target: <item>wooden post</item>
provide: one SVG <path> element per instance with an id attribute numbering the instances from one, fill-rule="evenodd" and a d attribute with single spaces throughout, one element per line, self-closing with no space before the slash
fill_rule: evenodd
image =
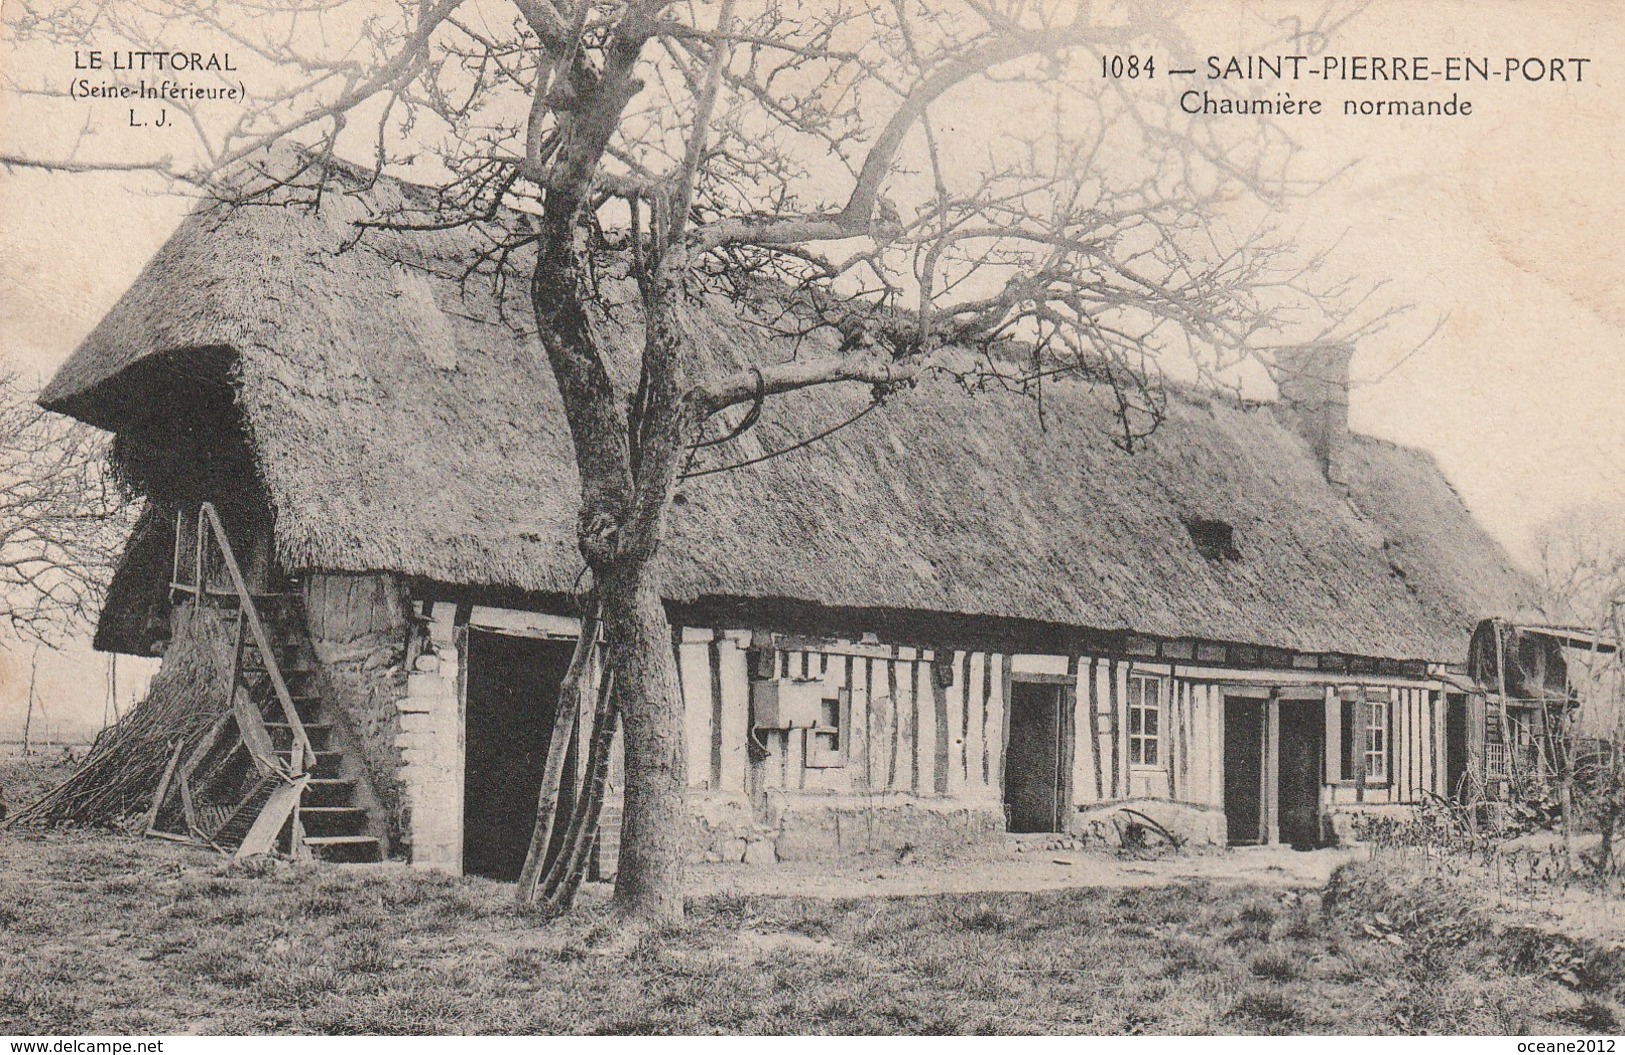
<path id="1" fill-rule="evenodd" d="M 1124 797 L 1120 788 L 1120 742 L 1119 729 L 1120 725 L 1119 706 L 1118 675 L 1117 663 L 1115 659 L 1108 663 L 1108 701 L 1110 709 L 1109 731 L 1111 739 L 1111 793 L 1114 800 Z"/>
<path id="2" fill-rule="evenodd" d="M 1057 826 L 1057 831 L 1066 832 L 1070 829 L 1070 819 L 1076 813 L 1077 795 L 1075 784 L 1075 771 L 1078 733 L 1076 715 L 1078 698 L 1077 683 L 1079 668 L 1079 657 L 1072 653 L 1067 660 L 1066 681 L 1060 703 L 1061 748 L 1058 761 L 1060 777 L 1064 784 L 1063 794 L 1059 796 L 1064 812 Z"/>
<path id="3" fill-rule="evenodd" d="M 30 742 L 32 718 L 35 702 L 35 691 L 39 645 L 37 643 L 32 653 L 30 677 L 22 745 L 22 753 L 25 757 L 30 754 Z"/>
<path id="4" fill-rule="evenodd" d="M 1105 799 L 1101 752 L 1099 741 L 1100 731 L 1098 710 L 1099 702 L 1098 678 L 1097 674 L 1098 662 L 1097 657 L 1091 657 L 1089 663 L 1088 708 L 1088 720 L 1091 762 L 1094 772 L 1095 802 Z"/>
<path id="5" fill-rule="evenodd" d="M 1264 829 L 1265 841 L 1271 845 L 1279 842 L 1278 818 L 1279 810 L 1279 777 L 1280 699 L 1277 693 L 1272 692 L 1267 701 L 1261 769 L 1264 783 L 1262 800 L 1264 804 Z"/>
<path id="6" fill-rule="evenodd" d="M 950 750 L 950 734 L 948 689 L 940 672 L 946 669 L 951 675 L 953 668 L 951 652 L 937 655 L 925 668 L 932 695 L 932 705 L 934 718 L 933 791 L 939 795 L 946 795 L 949 790 Z"/>

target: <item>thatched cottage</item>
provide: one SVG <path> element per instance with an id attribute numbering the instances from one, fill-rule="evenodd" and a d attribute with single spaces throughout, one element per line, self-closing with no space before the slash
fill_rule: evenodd
<path id="1" fill-rule="evenodd" d="M 667 600 L 684 691 L 696 856 L 797 858 L 1084 827 L 1125 802 L 1188 833 L 1231 843 L 1324 843 L 1339 814 L 1448 792 L 1468 764 L 1463 670 L 1474 624 L 1524 603 L 1528 586 L 1425 454 L 1348 431 L 1346 348 L 1314 347 L 1290 355 L 1280 403 L 1258 406 L 1190 391 L 1171 391 L 1162 428 L 1134 455 L 1113 448 L 1114 411 L 1081 384 L 1048 385 L 1041 423 L 1029 398 L 928 380 L 824 440 L 734 471 L 695 476 L 682 484 L 665 550 Z M 192 597 L 201 503 L 216 507 L 251 591 L 292 597 L 306 670 L 289 661 L 284 696 L 320 698 L 328 742 L 312 744 L 306 811 L 349 810 L 380 849 L 427 866 L 512 876 L 525 847 L 558 684 L 577 629 L 576 479 L 555 385 L 514 319 L 504 319 L 486 282 L 456 280 L 466 246 L 457 232 L 357 237 L 353 223 L 404 185 L 377 186 L 363 196 L 329 193 L 319 214 L 292 208 L 199 209 L 182 224 L 41 395 L 43 405 L 115 433 L 119 469 L 150 502 L 113 582 L 96 646 L 141 655 L 162 649 Z M 852 416 L 868 394 L 824 389 L 771 402 L 761 424 L 695 466 L 748 461 Z M 798 354 L 716 304 L 689 311 L 689 335 L 724 364 Z M 611 344 L 636 345 L 634 310 L 619 306 L 602 320 Z"/>

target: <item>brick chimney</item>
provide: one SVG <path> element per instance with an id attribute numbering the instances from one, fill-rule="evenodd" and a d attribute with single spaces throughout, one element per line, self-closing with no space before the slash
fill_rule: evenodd
<path id="1" fill-rule="evenodd" d="M 1354 348 L 1348 345 L 1321 344 L 1285 349 L 1277 352 L 1275 376 L 1280 396 L 1276 411 L 1281 422 L 1306 442 L 1327 479 L 1335 483 L 1346 483 L 1345 454 L 1349 435 L 1348 418 L 1349 367 Z"/>

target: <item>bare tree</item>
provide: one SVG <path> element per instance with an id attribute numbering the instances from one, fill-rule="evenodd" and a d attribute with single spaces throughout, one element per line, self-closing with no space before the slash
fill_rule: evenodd
<path id="1" fill-rule="evenodd" d="M 129 506 L 109 476 L 104 440 L 94 430 L 40 409 L 14 375 L 0 375 L 0 613 L 18 637 L 51 644 L 93 622 L 119 549 L 131 525 Z"/>
<path id="2" fill-rule="evenodd" d="M 197 130 L 202 161 L 193 169 L 152 161 L 11 157 L 10 163 L 72 169 L 147 164 L 240 204 L 298 191 L 309 206 L 342 189 L 330 176 L 334 153 L 366 159 L 365 168 L 434 182 L 435 192 L 369 224 L 398 231 L 466 229 L 474 246 L 460 276 L 526 290 L 524 329 L 550 367 L 563 399 L 582 488 L 578 541 L 605 656 L 585 785 L 570 816 L 554 816 L 560 759 L 552 759 L 522 894 L 567 905 L 590 841 L 615 721 L 625 721 L 626 799 L 616 900 L 635 917 L 681 916 L 685 764 L 680 695 L 656 558 L 679 480 L 731 464 L 726 445 L 780 395 L 824 384 L 867 386 L 876 404 L 928 372 L 1034 393 L 1058 375 L 1090 382 L 1119 416 L 1121 445 L 1132 448 L 1161 421 L 1158 364 L 1176 357 L 1215 378 L 1284 339 L 1356 338 L 1380 317 L 1355 290 L 1321 278 L 1323 258 L 1300 255 L 1272 229 L 1275 208 L 1313 185 L 1298 179 L 1291 140 L 1266 121 L 1219 123 L 1171 106 L 1167 64 L 1197 64 L 1174 16 L 1160 5 L 1043 3 L 1032 0 L 433 0 L 397 4 L 268 0 L 243 15 L 206 0 L 26 5 L 6 16 L 19 40 L 83 41 L 90 30 L 151 46 L 180 28 L 281 71 L 285 79 L 223 125 L 208 104 L 178 104 Z M 763 332 L 806 339 L 804 355 L 717 371 L 686 336 L 685 316 L 698 300 L 727 297 L 745 303 Z M 618 384 L 601 342 L 601 272 L 609 259 L 628 276 L 645 335 L 632 382 Z M 299 164 L 256 181 L 215 179 L 288 139 L 304 145 Z M 1313 52 L 1335 25 L 1330 17 L 1260 28 L 1260 34 Z M 575 676 L 566 680 L 565 711 L 594 705 Z M 950 106 L 1001 115 L 1004 121 L 954 122 Z"/>
<path id="3" fill-rule="evenodd" d="M 1566 809 L 1588 816 L 1601 835 L 1601 844 L 1592 862 L 1597 871 L 1612 875 L 1617 869 L 1615 842 L 1625 826 L 1625 513 L 1599 508 L 1569 510 L 1544 521 L 1534 533 L 1535 567 L 1542 614 L 1555 622 L 1585 629 L 1595 643 L 1591 648 L 1570 648 L 1566 654 L 1569 682 L 1580 704 L 1580 710 L 1558 728 Z M 1565 817 L 1566 829 L 1575 818 Z"/>

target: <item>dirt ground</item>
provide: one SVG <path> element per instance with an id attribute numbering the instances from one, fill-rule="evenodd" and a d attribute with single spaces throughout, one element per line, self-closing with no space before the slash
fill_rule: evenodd
<path id="1" fill-rule="evenodd" d="M 917 860 L 902 864 L 889 860 L 841 865 L 782 863 L 768 868 L 736 865 L 693 865 L 687 872 L 692 896 L 723 894 L 833 898 L 877 897 L 990 892 L 1030 892 L 1076 888 L 1158 887 L 1194 881 L 1246 884 L 1285 888 L 1321 888 L 1339 865 L 1369 855 L 1362 849 L 1332 849 L 1304 852 L 1273 846 L 1139 859 L 1118 857 L 1105 851 L 1028 849 L 1024 852 L 996 853 L 969 860 Z"/>

